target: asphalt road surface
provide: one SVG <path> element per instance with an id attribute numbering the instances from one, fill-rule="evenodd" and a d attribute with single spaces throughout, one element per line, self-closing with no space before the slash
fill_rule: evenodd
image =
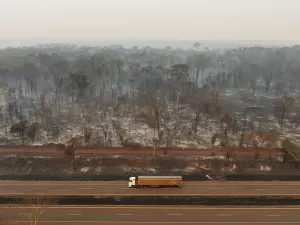
<path id="1" fill-rule="evenodd" d="M 81 156 L 114 155 L 126 155 L 143 156 L 147 155 L 152 156 L 153 152 L 151 149 L 145 149 L 141 150 L 137 149 L 132 149 L 121 148 L 117 149 L 82 149 L 76 150 L 76 154 Z M 64 152 L 58 150 L 54 148 L 0 148 L 0 156 L 8 155 L 27 156 L 43 156 L 60 157 L 64 155 Z M 170 150 L 166 151 L 166 155 L 190 156 L 211 156 L 214 151 L 216 156 L 226 156 L 226 150 L 219 149 L 213 150 L 214 149 L 206 150 L 192 150 L 185 149 L 181 150 Z M 239 151 L 235 151 L 235 155 L 242 157 L 254 157 L 255 151 L 243 150 Z M 259 157 L 269 157 L 270 152 L 266 150 L 262 150 Z M 282 153 L 278 151 L 271 151 L 271 157 L 275 157 L 282 156 Z M 158 156 L 164 154 L 164 150 L 157 150 L 156 153 Z"/>
<path id="2" fill-rule="evenodd" d="M 28 181 L 24 182 L 20 181 L 0 181 L 0 196 L 24 196 L 28 195 L 59 196 L 138 196 L 300 196 L 300 182 L 279 182 L 275 181 L 271 182 L 219 182 L 212 181 L 202 182 L 184 182 L 180 188 L 128 188 L 128 183 L 125 181 L 107 182 L 103 181 L 99 182 L 69 182 L 35 181 Z"/>
<path id="3" fill-rule="evenodd" d="M 51 206 L 53 207 L 46 208 L 40 218 L 43 224 L 117 224 L 203 224 L 275 224 L 300 224 L 300 207 L 284 207 L 280 208 L 270 207 L 263 207 L 259 208 L 253 207 L 242 208 L 234 207 L 229 208 L 209 207 L 195 207 L 173 206 L 103 206 Z M 26 215 L 34 213 L 35 208 L 23 208 L 18 212 L 23 212 L 26 216 L 22 216 L 19 220 L 24 222 L 28 221 L 28 217 Z"/>

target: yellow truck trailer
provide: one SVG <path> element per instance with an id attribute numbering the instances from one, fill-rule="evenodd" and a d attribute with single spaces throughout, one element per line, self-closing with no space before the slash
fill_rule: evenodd
<path id="1" fill-rule="evenodd" d="M 131 188 L 140 188 L 155 187 L 159 188 L 160 187 L 180 187 L 182 184 L 182 176 L 138 176 L 136 177 L 130 177 L 128 186 Z"/>

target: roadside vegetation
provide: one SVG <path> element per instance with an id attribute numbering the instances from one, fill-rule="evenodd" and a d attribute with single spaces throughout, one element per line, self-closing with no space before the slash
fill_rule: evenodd
<path id="1" fill-rule="evenodd" d="M 55 198 L 51 197 L 37 196 L 39 197 L 28 197 L 23 199 L 15 200 L 19 203 L 15 204 L 1 204 L 0 207 L 0 225 L 6 225 L 14 223 L 12 222 L 23 221 L 28 221 L 28 224 L 33 225 L 37 225 L 42 218 L 45 210 L 46 209 L 50 206 L 53 206 L 57 204 L 57 200 Z"/>

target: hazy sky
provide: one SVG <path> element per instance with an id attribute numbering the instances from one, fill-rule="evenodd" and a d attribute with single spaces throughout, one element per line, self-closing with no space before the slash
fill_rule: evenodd
<path id="1" fill-rule="evenodd" d="M 124 38 L 145 39 L 172 39 L 205 40 L 290 40 L 300 41 L 300 0 L 0 0 L 1 11 L 0 16 L 0 39 L 39 38 L 53 39 L 58 38 L 109 38 L 120 39 Z"/>

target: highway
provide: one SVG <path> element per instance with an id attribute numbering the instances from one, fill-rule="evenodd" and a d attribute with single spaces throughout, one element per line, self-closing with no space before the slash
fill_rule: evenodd
<path id="1" fill-rule="evenodd" d="M 300 182 L 280 182 L 276 181 L 264 182 L 229 182 L 231 181 L 221 182 L 210 181 L 202 182 L 183 182 L 182 188 L 143 188 L 145 189 L 128 188 L 128 181 L 115 181 L 107 182 L 103 181 L 95 182 L 81 182 L 77 181 L 71 182 L 35 181 L 0 181 L 0 196 L 25 196 L 32 195 L 55 196 L 138 196 L 300 196 Z"/>
<path id="2" fill-rule="evenodd" d="M 245 208 L 239 207 L 230 207 L 226 208 L 216 207 L 164 206 L 80 206 L 54 206 L 47 208 L 45 208 L 39 223 L 46 224 L 131 224 L 203 224 L 242 224 L 300 224 L 300 207 L 283 207 L 279 208 L 271 207 L 249 207 Z M 21 209 L 14 209 L 25 214 L 33 213 L 32 208 L 23 208 Z M 26 216 L 22 216 L 19 220 L 26 223 L 28 219 Z M 18 222 L 17 224 L 23 223 L 22 222 Z"/>

